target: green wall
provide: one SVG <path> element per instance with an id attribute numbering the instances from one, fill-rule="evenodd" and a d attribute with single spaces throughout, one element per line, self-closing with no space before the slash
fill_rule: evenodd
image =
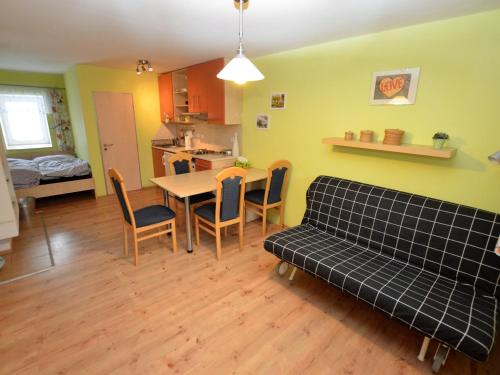
<path id="1" fill-rule="evenodd" d="M 33 87 L 56 88 L 65 88 L 64 77 L 62 74 L 54 74 L 18 71 L 6 70 L 0 70 L 0 85 L 27 86 Z M 53 128 L 54 122 L 52 114 L 48 114 L 47 119 L 50 129 L 52 144 L 52 148 L 45 148 L 18 150 L 13 150 L 7 151 L 7 156 L 14 156 L 22 154 L 51 151 L 57 151 L 58 149 L 55 131 Z"/>
<path id="2" fill-rule="evenodd" d="M 151 185 L 149 180 L 153 175 L 151 147 L 151 141 L 159 127 L 159 94 L 157 73 L 150 73 L 139 76 L 133 71 L 105 68 L 88 65 L 77 65 L 66 72 L 65 76 L 69 101 L 70 113 L 75 131 L 79 140 L 78 148 L 84 148 L 87 144 L 88 154 L 88 159 L 91 165 L 96 185 L 96 195 L 106 195 L 105 174 L 102 163 L 99 138 L 93 98 L 93 92 L 109 92 L 132 93 L 133 97 L 142 185 L 147 186 Z M 82 136 L 85 135 L 85 143 Z"/>
<path id="3" fill-rule="evenodd" d="M 89 160 L 89 153 L 87 139 L 80 93 L 80 87 L 76 71 L 76 67 L 71 67 L 64 75 L 64 79 L 66 87 L 66 91 L 68 107 L 71 120 L 74 139 L 75 151 L 79 157 L 85 160 Z"/>
<path id="4" fill-rule="evenodd" d="M 311 181 L 321 174 L 341 177 L 430 196 L 494 211 L 500 213 L 500 198 L 499 194 L 500 168 L 488 162 L 487 156 L 500 148 L 500 10 L 455 19 L 425 24 L 318 45 L 263 57 L 253 60 L 265 76 L 265 80 L 249 84 L 244 92 L 243 137 L 243 154 L 248 157 L 254 166 L 265 167 L 275 160 L 285 158 L 293 163 L 286 210 L 285 220 L 290 226 L 299 223 L 305 208 L 305 192 Z M 358 136 L 361 129 L 374 129 L 380 141 L 386 128 L 400 128 L 406 131 L 405 142 L 419 144 L 431 144 L 433 132 L 444 131 L 450 135 L 449 145 L 458 148 L 457 156 L 450 160 L 440 160 L 431 158 L 361 150 L 337 149 L 322 144 L 322 138 L 343 135 L 346 130 L 353 130 Z M 421 67 L 420 78 L 415 105 L 399 106 L 369 106 L 368 102 L 372 72 L 398 69 L 407 67 Z M 269 110 L 270 94 L 285 91 L 288 95 L 287 110 Z M 255 117 L 256 113 L 268 113 L 270 117 L 270 130 L 255 130 Z"/>
<path id="5" fill-rule="evenodd" d="M 64 77 L 62 74 L 55 74 L 43 73 L 29 72 L 6 70 L 0 70 L 0 84 L 11 85 L 18 85 L 39 87 L 56 88 L 65 88 Z"/>

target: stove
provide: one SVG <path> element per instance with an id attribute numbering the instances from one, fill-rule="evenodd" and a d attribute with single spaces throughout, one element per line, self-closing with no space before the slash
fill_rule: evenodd
<path id="1" fill-rule="evenodd" d="M 217 151 L 206 149 L 197 149 L 193 150 L 189 150 L 184 152 L 194 155 L 221 155 L 226 154 L 222 151 Z"/>

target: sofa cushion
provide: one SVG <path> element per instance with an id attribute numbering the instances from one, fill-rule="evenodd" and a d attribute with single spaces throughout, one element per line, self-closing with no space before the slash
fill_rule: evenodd
<path id="1" fill-rule="evenodd" d="M 325 176 L 318 176 L 307 191 L 307 206 L 303 222 L 342 239 L 348 240 L 373 251 L 460 282 L 474 285 L 485 293 L 500 298 L 500 257 L 495 255 L 494 250 L 495 244 L 500 235 L 500 215 L 490 212 L 417 195 L 338 178 Z"/>
<path id="2" fill-rule="evenodd" d="M 304 224 L 271 236 L 263 242 L 265 249 L 278 257 L 364 301 L 376 308 L 435 339 L 445 343 L 477 360 L 486 360 L 494 341 L 497 300 L 490 296 L 485 296 L 482 290 L 478 289 L 415 266 L 407 260 L 406 262 L 382 252 L 372 251 L 352 241 L 334 236 L 307 224 Z"/>

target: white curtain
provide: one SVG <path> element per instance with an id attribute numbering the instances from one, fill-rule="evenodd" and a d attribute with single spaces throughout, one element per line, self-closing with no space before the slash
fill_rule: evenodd
<path id="1" fill-rule="evenodd" d="M 34 95 L 43 97 L 44 106 L 44 110 L 46 114 L 51 114 L 50 95 L 48 89 L 44 88 L 32 87 L 24 86 L 20 86 L 0 85 L 0 95 L 7 95 L 11 96 L 22 95 Z"/>

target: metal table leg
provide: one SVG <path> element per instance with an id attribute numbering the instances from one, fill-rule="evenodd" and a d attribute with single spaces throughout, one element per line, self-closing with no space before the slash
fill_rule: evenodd
<path id="1" fill-rule="evenodd" d="M 184 197 L 185 212 L 186 224 L 187 244 L 187 250 L 188 254 L 193 252 L 192 241 L 192 227 L 190 213 L 190 203 L 189 196 Z"/>

